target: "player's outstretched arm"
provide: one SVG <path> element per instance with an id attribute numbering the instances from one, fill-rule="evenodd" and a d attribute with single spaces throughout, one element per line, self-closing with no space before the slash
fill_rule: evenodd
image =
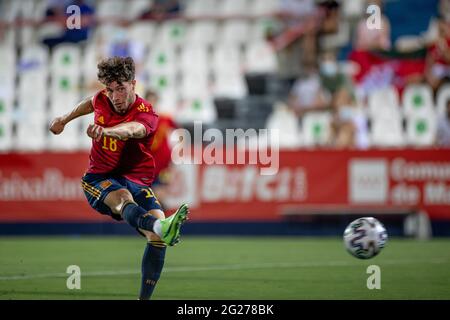
<path id="1" fill-rule="evenodd" d="M 92 96 L 82 101 L 70 112 L 62 116 L 57 117 L 53 120 L 49 128 L 51 132 L 57 135 L 61 133 L 64 129 L 65 125 L 69 122 L 79 117 L 93 112 L 94 108 L 92 102 Z"/>
<path id="2" fill-rule="evenodd" d="M 94 124 L 89 125 L 87 131 L 87 135 L 92 138 L 98 141 L 103 137 L 101 136 L 108 136 L 120 140 L 137 139 L 144 138 L 147 134 L 145 126 L 141 123 L 131 121 L 133 122 L 122 123 L 113 127 L 105 128 L 98 125 Z"/>

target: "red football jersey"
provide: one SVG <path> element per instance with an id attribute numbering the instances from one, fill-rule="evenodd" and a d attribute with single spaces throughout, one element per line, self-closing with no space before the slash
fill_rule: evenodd
<path id="1" fill-rule="evenodd" d="M 171 159 L 171 150 L 169 140 L 169 135 L 172 130 L 177 128 L 177 127 L 173 120 L 169 117 L 164 115 L 160 115 L 156 131 L 154 135 L 154 139 L 151 150 L 153 156 L 155 160 L 156 169 L 155 171 L 157 175 L 163 170 L 170 166 Z"/>
<path id="2" fill-rule="evenodd" d="M 93 98 L 94 114 L 94 120 L 96 124 L 105 127 L 112 127 L 122 123 L 134 121 L 142 124 L 145 126 L 147 133 L 146 137 L 139 139 L 130 139 L 123 141 L 110 137 L 105 136 L 99 141 L 93 141 L 89 159 L 90 159 L 88 173 L 98 173 L 116 175 L 122 176 L 136 183 L 146 185 L 150 185 L 153 181 L 155 177 L 155 162 L 151 153 L 151 149 L 153 138 L 158 122 L 158 117 L 154 112 L 152 107 L 147 101 L 136 95 L 136 100 L 124 115 L 120 115 L 114 111 L 112 104 L 106 94 L 104 90 L 97 93 Z"/>

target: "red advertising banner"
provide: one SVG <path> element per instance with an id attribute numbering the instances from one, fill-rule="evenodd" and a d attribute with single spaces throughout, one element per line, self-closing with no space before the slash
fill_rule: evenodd
<path id="1" fill-rule="evenodd" d="M 319 210 L 340 213 L 369 210 L 390 211 L 400 209 L 426 211 L 432 219 L 450 219 L 450 150 L 434 149 L 343 151 L 328 150 L 306 151 L 280 151 L 276 175 L 261 175 L 261 166 L 248 164 L 232 165 L 216 164 L 179 165 L 175 167 L 170 188 L 170 196 L 165 202 L 169 209 L 173 209 L 183 202 L 189 203 L 191 208 L 191 221 L 278 221 L 291 212 L 310 212 Z M 54 154 L 48 153 L 0 155 L 0 222 L 81 222 L 110 221 L 89 207 L 81 191 L 80 179 L 86 167 L 88 157 L 87 153 Z"/>

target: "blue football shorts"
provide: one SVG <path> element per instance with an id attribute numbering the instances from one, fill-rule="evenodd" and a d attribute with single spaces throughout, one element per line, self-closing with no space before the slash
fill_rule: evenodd
<path id="1" fill-rule="evenodd" d="M 104 203 L 105 198 L 110 192 L 122 189 L 127 189 L 131 194 L 135 202 L 141 207 L 148 211 L 155 209 L 163 210 L 160 203 L 150 187 L 148 186 L 137 184 L 121 176 L 114 176 L 102 174 L 98 174 L 86 173 L 82 178 L 81 182 L 84 193 L 91 207 L 100 213 L 109 216 L 118 221 L 124 220 L 121 215 L 113 213 L 111 209 Z"/>

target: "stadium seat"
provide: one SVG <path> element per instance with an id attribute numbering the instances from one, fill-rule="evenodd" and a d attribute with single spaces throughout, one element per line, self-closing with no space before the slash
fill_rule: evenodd
<path id="1" fill-rule="evenodd" d="M 80 120 L 76 119 L 65 126 L 64 131 L 59 135 L 48 134 L 48 141 L 46 147 L 47 149 L 55 151 L 69 151 L 74 150 L 81 149 L 80 143 L 82 136 L 80 133 Z M 53 113 L 51 118 L 49 120 L 54 118 L 62 113 Z M 88 139 L 88 137 L 84 134 Z"/>
<path id="2" fill-rule="evenodd" d="M 27 110 L 31 109 L 40 110 L 40 112 L 44 112 L 47 105 L 47 99 L 48 93 L 47 86 L 48 82 L 47 77 L 47 73 L 44 71 L 40 72 L 35 72 L 28 74 L 24 74 L 20 77 L 19 81 L 18 92 L 18 108 L 22 110 Z"/>
<path id="3" fill-rule="evenodd" d="M 330 143 L 331 135 L 331 127 L 332 115 L 327 112 L 314 112 L 308 113 L 303 117 L 302 124 L 303 141 L 305 146 L 326 145 Z"/>
<path id="4" fill-rule="evenodd" d="M 395 88 L 391 87 L 386 87 L 388 88 L 379 89 L 375 91 L 370 94 L 368 100 L 369 112 L 370 116 L 375 117 L 388 115 L 391 113 L 397 114 L 400 107 L 398 94 Z"/>
<path id="5" fill-rule="evenodd" d="M 185 2 L 186 4 L 185 13 L 188 17 L 209 16 L 217 15 L 217 11 L 218 1 L 216 0 L 191 0 Z"/>
<path id="6" fill-rule="evenodd" d="M 175 46 L 171 45 L 158 45 L 157 47 L 153 47 L 150 52 L 149 57 L 146 64 L 144 68 L 145 68 L 149 75 L 156 74 L 175 75 L 178 70 L 178 56 Z"/>
<path id="7" fill-rule="evenodd" d="M 157 92 L 160 96 L 168 94 L 176 94 L 179 89 L 178 80 L 175 75 L 160 73 L 162 74 L 152 73 L 149 78 L 148 87 L 149 88 Z"/>
<path id="8" fill-rule="evenodd" d="M 11 119 L 0 115 L 0 152 L 10 151 L 13 145 L 13 141 L 12 137 L 13 129 L 12 127 L 13 123 Z"/>
<path id="9" fill-rule="evenodd" d="M 0 99 L 6 100 L 10 101 L 14 99 L 15 89 L 16 63 L 16 56 L 13 47 L 8 45 L 1 45 L 0 48 Z"/>
<path id="10" fill-rule="evenodd" d="M 438 90 L 437 95 L 437 101 L 436 106 L 437 104 L 437 110 L 439 115 L 442 116 L 446 113 L 446 108 L 447 104 L 450 99 L 450 84 L 445 84 Z"/>
<path id="11" fill-rule="evenodd" d="M 211 64 L 211 59 L 210 55 L 206 46 L 202 45 L 193 45 L 191 44 L 183 47 L 180 56 L 180 68 L 183 74 L 190 73 L 194 73 L 206 75 L 209 73 L 209 69 Z"/>
<path id="12" fill-rule="evenodd" d="M 219 44 L 214 47 L 212 58 L 212 68 L 215 73 L 227 72 L 234 73 L 241 73 L 243 70 L 243 61 L 241 53 L 239 47 L 235 45 Z"/>
<path id="13" fill-rule="evenodd" d="M 255 42 L 248 44 L 245 54 L 244 70 L 248 73 L 275 73 L 278 68 L 278 62 L 275 53 L 273 49 L 268 43 L 264 41 Z"/>
<path id="14" fill-rule="evenodd" d="M 278 130 L 279 140 L 279 148 L 289 149 L 292 148 L 298 148 L 301 144 L 301 138 L 302 134 L 297 116 L 286 106 L 284 104 L 278 103 L 274 108 L 273 113 L 269 117 L 266 125 L 267 129 L 272 130 Z"/>
<path id="15" fill-rule="evenodd" d="M 51 71 L 52 75 L 67 75 L 73 78 L 78 79 L 81 73 L 80 69 L 81 59 L 81 50 L 79 46 L 70 44 L 60 44 L 54 48 L 53 53 L 51 57 Z"/>
<path id="16" fill-rule="evenodd" d="M 151 6 L 153 1 L 145 0 L 127 0 L 125 6 L 126 4 L 126 15 L 127 19 L 132 20 L 140 19 L 139 18 L 143 13 L 151 9 Z"/>
<path id="17" fill-rule="evenodd" d="M 435 140 L 437 126 L 436 121 L 436 116 L 432 111 L 431 113 L 411 114 L 407 119 L 407 127 L 406 131 L 408 144 L 415 146 L 430 146 L 434 144 Z"/>
<path id="18" fill-rule="evenodd" d="M 231 16 L 240 15 L 249 12 L 249 1 L 247 0 L 241 0 L 237 1 L 233 0 L 221 0 L 223 1 L 219 1 L 219 6 L 217 10 L 222 14 Z"/>
<path id="19" fill-rule="evenodd" d="M 13 149 L 23 151 L 39 151 L 43 150 L 47 147 L 48 139 L 48 120 L 45 114 L 36 112 L 22 112 L 20 118 L 17 122 L 17 128 L 16 135 L 13 139 Z"/>
<path id="20" fill-rule="evenodd" d="M 169 20 L 162 23 L 157 32 L 156 35 L 155 43 L 162 46 L 178 46 L 184 44 L 186 40 L 187 32 L 187 27 L 186 23 L 181 20 Z"/>
<path id="21" fill-rule="evenodd" d="M 134 23 L 129 27 L 128 32 L 128 38 L 136 42 L 142 42 L 146 48 L 151 48 L 154 43 L 153 39 L 156 35 L 157 29 L 156 25 L 151 22 L 143 21 Z"/>
<path id="22" fill-rule="evenodd" d="M 114 18 L 119 18 L 117 19 L 123 18 L 124 12 L 128 12 L 128 3 L 122 0 L 97 0 L 96 7 L 96 15 L 100 20 L 104 20 Z"/>
<path id="23" fill-rule="evenodd" d="M 371 145 L 375 146 L 384 147 L 399 147 L 405 145 L 405 136 L 403 130 L 402 122 L 403 120 L 400 112 L 397 108 L 397 112 L 393 111 L 396 109 L 391 109 L 390 112 L 386 112 L 382 113 L 378 116 L 371 116 L 371 129 L 370 133 L 371 137 Z"/>
<path id="24" fill-rule="evenodd" d="M 170 92 L 171 91 L 167 91 L 160 95 L 158 100 L 158 104 L 156 108 L 158 114 L 165 114 L 174 117 L 178 110 L 179 99 L 178 94 L 176 91 Z"/>
<path id="25" fill-rule="evenodd" d="M 218 35 L 218 39 L 220 43 L 231 44 L 236 44 L 241 45 L 247 43 L 249 39 L 250 31 L 250 23 L 243 19 L 230 19 L 232 20 L 225 21 L 219 31 Z"/>
<path id="26" fill-rule="evenodd" d="M 433 96 L 432 89 L 427 85 L 411 85 L 404 89 L 402 100 L 403 104 L 403 112 L 405 116 L 410 116 L 414 114 L 434 113 L 434 109 Z"/>
<path id="27" fill-rule="evenodd" d="M 215 21 L 211 20 L 200 20 L 192 22 L 187 31 L 187 43 L 197 45 L 195 44 L 204 45 L 212 45 L 216 41 L 216 37 L 218 29 L 218 25 Z"/>
<path id="28" fill-rule="evenodd" d="M 97 81 L 97 65 L 100 60 L 102 56 L 100 49 L 95 43 L 91 43 L 86 46 L 83 52 L 82 57 L 82 62 L 81 66 L 83 81 L 83 85 L 86 90 L 87 95 L 92 94 L 96 91 L 91 89 L 90 90 L 90 86 Z"/>
<path id="29" fill-rule="evenodd" d="M 279 5 L 280 1 L 278 0 L 262 0 L 264 1 L 253 0 L 253 3 L 250 3 L 250 12 L 251 12 L 255 15 L 270 15 L 276 13 L 279 9 Z"/>
<path id="30" fill-rule="evenodd" d="M 242 74 L 237 72 L 230 72 L 222 71 L 214 74 L 214 79 L 213 94 L 215 97 L 239 99 L 244 98 L 248 93 L 247 85 L 244 78 Z"/>
<path id="31" fill-rule="evenodd" d="M 78 148 L 81 150 L 88 150 L 91 148 L 92 144 L 92 139 L 88 137 L 86 133 L 87 129 L 90 124 L 94 123 L 94 114 L 92 113 L 82 117 L 79 121 L 80 123 L 80 129 L 78 141 Z M 76 123 L 73 124 L 76 125 Z"/>
<path id="32" fill-rule="evenodd" d="M 211 87 L 208 75 L 204 73 L 195 72 L 185 72 L 182 77 L 181 80 L 180 93 L 182 97 L 187 98 L 194 98 L 203 95 L 210 95 Z"/>
<path id="33" fill-rule="evenodd" d="M 214 122 L 217 117 L 215 108 L 213 102 L 211 98 L 207 96 L 200 96 L 196 98 L 181 98 L 180 106 L 179 110 L 175 116 L 175 121 L 182 123 L 191 123 L 195 121 L 200 121 L 204 124 L 209 124 Z"/>

